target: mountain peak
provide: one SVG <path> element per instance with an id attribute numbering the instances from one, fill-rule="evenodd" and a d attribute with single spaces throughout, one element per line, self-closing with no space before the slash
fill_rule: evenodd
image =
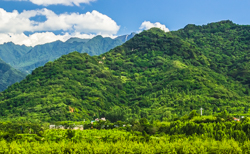
<path id="1" fill-rule="evenodd" d="M 69 39 L 65 42 L 68 43 L 85 43 L 89 41 L 91 39 L 83 39 L 75 37 L 73 37 Z"/>
<path id="2" fill-rule="evenodd" d="M 100 35 L 98 35 L 93 38 L 104 38 Z"/>
<path id="3" fill-rule="evenodd" d="M 119 36 L 116 38 L 114 39 L 120 40 L 125 43 L 127 41 L 134 37 L 136 34 L 135 32 L 130 33 L 132 34 L 127 35 L 123 35 Z"/>

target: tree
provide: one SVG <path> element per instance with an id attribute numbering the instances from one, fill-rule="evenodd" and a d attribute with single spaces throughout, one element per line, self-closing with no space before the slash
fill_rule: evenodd
<path id="1" fill-rule="evenodd" d="M 199 115 L 196 110 L 192 110 L 189 115 L 189 119 L 191 119 L 197 116 L 199 116 Z"/>

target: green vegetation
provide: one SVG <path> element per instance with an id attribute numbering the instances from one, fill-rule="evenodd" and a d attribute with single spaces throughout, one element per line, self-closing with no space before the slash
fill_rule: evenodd
<path id="1" fill-rule="evenodd" d="M 112 154 L 121 153 L 143 153 L 147 154 L 158 153 L 184 153 L 182 154 L 191 153 L 225 153 L 223 154 L 232 153 L 249 153 L 249 142 L 247 142 L 242 145 L 233 140 L 216 141 L 212 139 L 192 138 L 177 139 L 174 141 L 169 141 L 169 138 L 155 139 L 151 139 L 147 142 L 135 141 L 125 138 L 131 137 L 135 137 L 129 134 L 125 134 L 119 131 L 102 131 L 107 135 L 116 133 L 116 138 L 107 138 L 109 141 L 97 139 L 92 136 L 89 138 L 83 138 L 89 133 L 93 134 L 98 132 L 95 131 L 93 132 L 90 131 L 82 133 L 80 131 L 76 131 L 77 137 L 86 139 L 76 142 L 69 140 L 58 141 L 32 142 L 25 141 L 20 143 L 15 141 L 12 142 L 0 141 L 0 151 L 7 153 L 108 153 Z"/>
<path id="2" fill-rule="evenodd" d="M 104 38 L 101 36 L 97 36 L 92 39 L 88 40 L 80 39 L 72 39 L 66 42 L 57 41 L 55 42 L 49 43 L 42 45 L 38 45 L 31 49 L 28 53 L 17 59 L 18 63 L 13 66 L 14 67 L 22 71 L 28 71 L 29 73 L 36 68 L 40 66 L 42 66 L 46 63 L 50 61 L 53 61 L 58 58 L 71 52 L 76 51 L 80 52 L 81 53 L 87 53 L 91 56 L 95 55 L 99 55 L 108 51 L 113 48 L 122 44 L 123 42 L 120 40 L 108 38 Z"/>
<path id="3" fill-rule="evenodd" d="M 91 120 L 95 118 L 105 117 L 112 122 L 120 120 L 130 122 L 142 118 L 146 118 L 150 121 L 158 120 L 167 121 L 189 114 L 189 112 L 195 109 L 204 108 L 204 115 L 212 115 L 225 110 L 225 109 L 230 113 L 241 115 L 249 115 L 249 77 L 247 72 L 249 63 L 247 59 L 250 47 L 248 39 L 250 26 L 237 25 L 229 21 L 222 21 L 217 23 L 213 23 L 203 26 L 199 26 L 189 25 L 178 31 L 166 33 L 158 29 L 154 28 L 138 34 L 121 46 L 119 46 L 104 54 L 92 57 L 86 54 L 75 52 L 65 55 L 53 62 L 47 63 L 44 67 L 40 67 L 35 70 L 21 82 L 13 85 L 3 92 L 0 97 L 0 115 L 2 120 L 15 120 L 22 119 L 26 120 L 57 121 L 65 121 L 70 120 L 74 121 Z M 73 108 L 73 112 L 69 111 Z"/>
<path id="4" fill-rule="evenodd" d="M 61 56 L 69 53 L 76 50 L 81 53 L 87 53 L 91 56 L 95 55 L 99 55 L 106 52 L 115 47 L 120 45 L 133 37 L 136 34 L 132 34 L 127 36 L 121 36 L 115 39 L 108 38 L 104 38 L 100 36 L 95 37 L 92 39 L 86 39 L 72 38 L 65 42 L 58 41 L 42 45 L 34 46 L 36 47 L 31 47 L 16 45 L 11 42 L 0 45 L 0 58 L 4 61 L 0 61 L 1 65 L 5 62 L 15 68 L 8 72 L 7 73 L 5 69 L 1 70 L 4 73 L 0 74 L 0 91 L 4 90 L 9 86 L 24 79 L 26 75 L 36 68 L 43 65 L 49 61 L 53 61 Z M 16 69 L 21 71 L 24 73 L 14 70 Z"/>
<path id="5" fill-rule="evenodd" d="M 0 58 L 4 61 L 9 64 L 13 67 L 21 71 L 26 73 L 30 73 L 36 68 L 43 65 L 49 61 L 53 61 L 61 56 L 69 53 L 75 51 L 82 53 L 87 53 L 91 56 L 95 55 L 99 55 L 106 52 L 115 47 L 120 45 L 130 39 L 136 34 L 132 33 L 131 35 L 127 35 L 121 36 L 115 39 L 108 38 L 104 38 L 101 36 L 97 36 L 92 39 L 86 39 L 72 38 L 65 42 L 57 41 L 41 45 L 38 45 L 34 47 L 28 47 L 24 46 L 16 45 L 12 43 L 6 43 L 0 46 Z"/>
<path id="6" fill-rule="evenodd" d="M 21 71 L 16 70 L 9 65 L 5 63 L 5 62 L 0 59 L 0 91 L 3 91 L 4 90 L 9 86 L 24 79 L 26 75 L 26 74 L 19 72 Z"/>
<path id="7" fill-rule="evenodd" d="M 88 121 L 85 125 L 84 130 L 72 130 L 73 126 L 73 123 L 83 124 L 83 122 L 60 122 L 56 124 L 65 126 L 65 129 L 48 129 L 48 124 L 44 123 L 35 123 L 17 122 L 19 123 L 4 122 L 0 123 L 0 152 L 3 153 L 193 153 L 240 153 L 249 153 L 250 137 L 249 133 L 250 119 L 248 118 L 244 118 L 239 122 L 233 121 L 231 116 L 226 110 L 214 116 L 197 116 L 196 111 L 192 111 L 189 115 L 180 118 L 170 122 L 159 122 L 153 121 L 150 123 L 144 118 L 131 123 L 121 122 L 111 123 L 108 121 L 103 121 L 95 122 L 92 129 L 87 126 L 91 125 Z M 118 128 L 113 128 L 114 125 L 119 126 Z M 126 127 L 122 126 L 127 123 Z"/>
<path id="8" fill-rule="evenodd" d="M 250 26 L 246 25 L 247 26 L 240 26 L 229 21 L 224 21 L 216 23 L 212 23 L 205 26 L 201 26 L 187 25 L 185 28 L 172 33 L 179 36 L 186 41 L 194 45 L 201 51 L 204 56 L 201 58 L 203 62 L 202 64 L 207 66 L 214 71 L 223 75 L 227 77 L 227 76 L 232 78 L 235 80 L 240 82 L 245 85 L 249 85 L 249 65 L 250 67 L 249 56 L 250 45 L 249 38 L 250 40 L 249 34 Z"/>

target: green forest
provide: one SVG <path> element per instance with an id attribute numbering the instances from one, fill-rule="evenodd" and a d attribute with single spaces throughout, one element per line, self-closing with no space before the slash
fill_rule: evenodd
<path id="1" fill-rule="evenodd" d="M 52 62 L 48 62 L 42 67 L 36 69 L 22 81 L 14 84 L 0 94 L 0 117 L 1 121 L 30 121 L 39 122 L 74 121 L 91 120 L 98 118 L 105 117 L 112 122 L 121 121 L 130 123 L 141 118 L 145 118 L 150 121 L 169 121 L 187 115 L 193 110 L 197 110 L 203 107 L 203 115 L 211 116 L 226 110 L 231 114 L 236 116 L 249 116 L 249 102 L 250 94 L 249 90 L 250 76 L 249 69 L 250 41 L 250 26 L 246 25 L 237 25 L 230 21 L 222 21 L 201 26 L 189 25 L 177 31 L 165 32 L 156 28 L 141 32 L 125 43 L 99 56 L 90 56 L 85 53 L 74 52 L 63 56 Z"/>
<path id="2" fill-rule="evenodd" d="M 180 153 L 184 154 L 203 153 L 220 153 L 224 154 L 233 153 L 249 153 L 250 139 L 249 131 L 250 119 L 246 117 L 242 118 L 240 122 L 234 121 L 232 116 L 226 110 L 219 113 L 214 116 L 202 116 L 198 115 L 197 111 L 193 110 L 187 115 L 168 122 L 152 121 L 151 122 L 144 118 L 139 119 L 139 121 L 134 121 L 130 123 L 119 121 L 113 123 L 109 121 L 101 121 L 92 123 L 88 122 L 79 122 L 67 121 L 54 123 L 57 129 L 49 129 L 49 123 L 27 122 L 0 122 L 0 153 L 109 153 L 113 154 L 120 153 Z M 84 126 L 84 130 L 73 130 L 73 127 L 80 124 Z M 59 128 L 60 125 L 65 126 L 63 130 Z"/>
<path id="3" fill-rule="evenodd" d="M 250 93 L 249 89 L 250 83 L 249 61 L 250 53 L 250 25 L 238 25 L 230 21 L 222 21 L 201 26 L 189 25 L 177 31 L 165 32 L 159 29 L 155 28 L 141 32 L 125 43 L 99 56 L 92 56 L 85 53 L 74 52 L 64 55 L 53 62 L 49 62 L 35 70 L 23 80 L 10 86 L 4 91 L 0 93 L 0 153 L 127 153 L 226 153 L 250 153 Z M 75 130 L 77 126 L 82 126 L 83 130 Z M 104 117 L 108 120 L 94 120 Z"/>

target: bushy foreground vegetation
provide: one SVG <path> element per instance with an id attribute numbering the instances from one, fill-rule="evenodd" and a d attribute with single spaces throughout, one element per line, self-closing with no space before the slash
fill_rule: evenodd
<path id="1" fill-rule="evenodd" d="M 231 115 L 227 113 L 227 111 L 222 112 L 215 117 L 209 116 L 199 117 L 195 111 L 193 111 L 187 116 L 181 117 L 180 119 L 169 122 L 159 122 L 155 121 L 149 122 L 144 118 L 141 119 L 132 123 L 121 122 L 112 123 L 108 121 L 102 121 L 96 122 L 91 126 L 94 128 L 88 127 L 88 122 L 84 130 L 71 130 L 74 126 L 71 124 L 80 124 L 80 122 L 58 122 L 57 125 L 64 125 L 66 129 L 48 129 L 48 124 L 44 123 L 20 123 L 0 122 L 0 153 L 115 153 L 191 153 L 250 153 L 250 118 L 242 118 L 240 122 L 233 120 Z"/>
<path id="2" fill-rule="evenodd" d="M 170 141 L 164 138 L 165 139 L 152 139 L 147 142 L 143 142 L 131 141 L 124 139 L 122 139 L 116 142 L 112 142 L 102 141 L 98 140 L 89 142 L 84 140 L 76 143 L 72 141 L 48 142 L 27 142 L 18 143 L 14 141 L 9 143 L 5 141 L 0 141 L 0 152 L 3 153 L 107 153 L 111 154 L 124 153 L 141 153 L 145 154 L 160 153 L 187 153 L 191 154 L 196 153 L 217 153 L 224 154 L 233 153 L 237 154 L 250 152 L 249 145 L 250 147 L 250 141 L 243 143 L 245 144 L 240 144 L 234 140 L 230 140 L 216 141 L 212 139 L 189 138 L 179 139 L 174 141 Z"/>

